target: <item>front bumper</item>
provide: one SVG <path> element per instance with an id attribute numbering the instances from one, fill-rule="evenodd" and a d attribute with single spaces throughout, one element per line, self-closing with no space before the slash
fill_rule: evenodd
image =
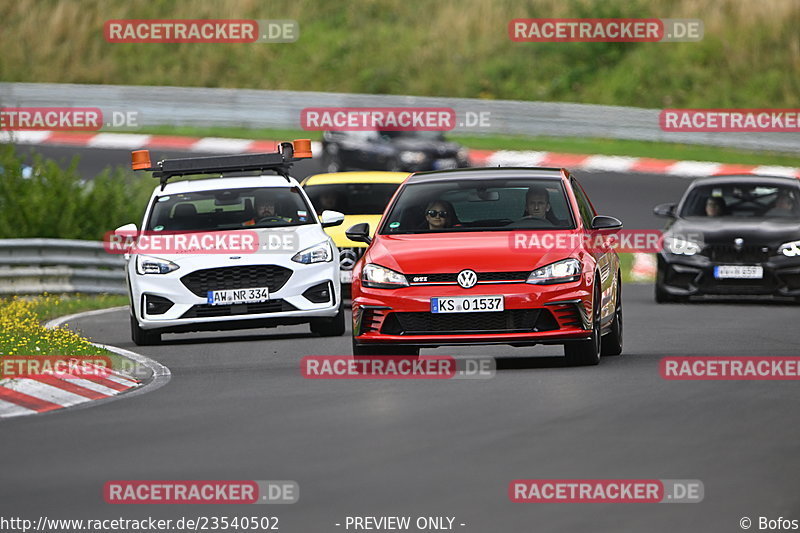
<path id="1" fill-rule="evenodd" d="M 774 256 L 763 262 L 715 262 L 703 255 L 687 256 L 678 256 L 661 251 L 658 255 L 658 282 L 664 291 L 671 295 L 683 297 L 696 296 L 766 296 L 796 298 L 800 296 L 800 258 Z M 763 279 L 715 279 L 713 267 L 725 265 L 755 265 L 763 267 Z"/>
<path id="2" fill-rule="evenodd" d="M 591 333 L 592 290 L 582 281 L 556 285 L 540 286 L 522 283 L 504 284 L 482 284 L 470 290 L 451 285 L 412 286 L 398 289 L 369 289 L 359 285 L 352 303 L 354 341 L 360 345 L 391 345 L 442 346 L 496 344 L 524 345 L 561 343 L 586 339 Z M 430 298 L 435 297 L 462 296 L 485 296 L 504 295 L 504 312 L 431 314 Z"/>
<path id="3" fill-rule="evenodd" d="M 269 301 L 255 304 L 239 304 L 219 306 L 209 306 L 206 297 L 195 294 L 180 280 L 192 271 L 180 269 L 166 275 L 140 275 L 135 273 L 132 260 L 128 270 L 130 295 L 134 313 L 140 326 L 147 330 L 157 329 L 166 332 L 170 332 L 244 328 L 309 322 L 312 318 L 330 318 L 337 314 L 341 301 L 338 262 L 307 265 L 297 264 L 292 266 L 291 276 L 278 290 L 269 293 Z M 326 282 L 329 288 L 329 298 L 322 302 L 311 302 L 304 294 L 310 289 Z M 149 296 L 168 299 L 172 304 L 165 312 L 149 313 L 145 304 Z"/>

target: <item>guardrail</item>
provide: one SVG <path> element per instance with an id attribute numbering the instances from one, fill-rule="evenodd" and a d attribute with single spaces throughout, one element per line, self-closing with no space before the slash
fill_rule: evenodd
<path id="1" fill-rule="evenodd" d="M 123 256 L 110 254 L 105 251 L 101 242 L 63 239 L 0 239 L 0 294 L 77 293 L 100 293 L 127 294 L 124 267 L 125 262 Z"/>
<path id="2" fill-rule="evenodd" d="M 660 110 L 630 107 L 523 101 L 313 92 L 206 88 L 16 83 L 0 83 L 0 103 L 5 106 L 74 106 L 97 107 L 108 113 L 116 110 L 138 112 L 139 126 L 210 126 L 300 129 L 300 111 L 308 107 L 449 107 L 455 110 L 459 119 L 467 113 L 490 112 L 489 126 L 480 128 L 457 126 L 453 132 L 476 134 L 505 134 L 559 137 L 593 137 L 723 146 L 746 149 L 797 152 L 800 148 L 800 133 L 693 133 L 665 132 L 660 129 L 658 119 Z"/>

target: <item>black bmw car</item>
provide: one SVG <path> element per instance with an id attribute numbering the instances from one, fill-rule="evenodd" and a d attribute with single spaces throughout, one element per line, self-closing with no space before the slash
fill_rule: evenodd
<path id="1" fill-rule="evenodd" d="M 323 135 L 323 162 L 325 170 L 330 173 L 353 169 L 368 170 L 403 171 L 411 172 L 469 167 L 468 151 L 457 143 L 446 140 L 441 132 L 398 131 L 326 131 Z"/>
<path id="2" fill-rule="evenodd" d="M 656 215 L 671 218 L 664 232 L 663 250 L 658 254 L 655 298 L 658 303 L 681 301 L 697 296 L 768 296 L 793 299 L 800 302 L 800 179 L 749 175 L 745 176 L 720 176 L 697 179 L 690 186 L 678 204 L 661 204 L 654 209 Z"/>

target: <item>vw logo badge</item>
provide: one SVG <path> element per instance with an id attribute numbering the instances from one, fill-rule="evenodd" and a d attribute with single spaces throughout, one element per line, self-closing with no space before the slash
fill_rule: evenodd
<path id="1" fill-rule="evenodd" d="M 742 238 L 736 238 L 734 241 L 735 249 L 737 250 L 741 250 L 743 249 L 744 241 Z"/>
<path id="2" fill-rule="evenodd" d="M 467 289 L 473 287 L 477 282 L 477 275 L 474 271 L 469 269 L 465 269 L 458 273 L 457 277 L 457 281 L 459 285 L 463 288 Z"/>

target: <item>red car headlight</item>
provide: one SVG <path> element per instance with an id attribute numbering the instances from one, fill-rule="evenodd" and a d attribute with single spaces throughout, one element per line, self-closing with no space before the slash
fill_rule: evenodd
<path id="1" fill-rule="evenodd" d="M 408 282 L 404 275 L 392 270 L 376 264 L 369 263 L 363 267 L 361 278 L 364 287 L 375 288 L 393 289 L 408 286 Z"/>
<path id="2" fill-rule="evenodd" d="M 573 282 L 579 279 L 581 272 L 581 264 L 577 259 L 569 258 L 539 268 L 533 271 L 526 280 L 526 283 L 543 285 Z"/>

